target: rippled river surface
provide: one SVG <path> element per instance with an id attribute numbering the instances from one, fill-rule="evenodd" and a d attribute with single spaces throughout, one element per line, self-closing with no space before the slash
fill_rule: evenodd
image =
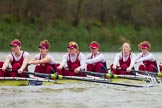
<path id="1" fill-rule="evenodd" d="M 79 82 L 75 83 L 72 83 L 58 84 L 42 86 L 21 86 L 17 87 L 7 86 L 0 86 L 0 108 L 162 108 L 162 84 L 158 84 L 157 86 L 148 88 L 143 88 L 127 87 L 119 86 L 104 84 L 100 84 L 92 82 Z M 104 53 L 105 56 L 109 66 L 113 61 L 113 59 L 115 55 L 115 53 Z M 65 53 L 51 53 L 54 57 L 56 62 L 60 62 L 62 57 Z M 162 53 L 157 53 L 155 52 L 153 53 L 156 58 L 158 62 L 162 61 Z M 1 53 L 1 55 L 0 59 L 3 60 L 8 53 Z M 35 54 L 37 53 L 31 53 L 31 59 Z M 33 66 L 30 66 L 30 71 L 33 71 Z M 84 53 L 85 55 L 88 53 Z"/>

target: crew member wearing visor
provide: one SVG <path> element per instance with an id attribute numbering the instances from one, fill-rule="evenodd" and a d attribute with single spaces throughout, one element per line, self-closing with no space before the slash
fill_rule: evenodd
<path id="1" fill-rule="evenodd" d="M 158 69 L 156 60 L 152 53 L 149 52 L 151 48 L 151 45 L 149 41 L 145 41 L 141 42 L 138 46 L 138 47 L 141 51 L 141 53 L 140 53 L 136 56 L 136 60 L 135 63 L 137 63 L 141 62 L 143 63 L 139 65 L 139 70 L 151 72 L 158 72 Z"/>
<path id="2" fill-rule="evenodd" d="M 57 68 L 57 72 L 62 75 L 67 76 L 84 76 L 84 74 L 80 73 L 80 71 L 85 69 L 85 56 L 79 51 L 79 47 L 77 43 L 72 41 L 71 43 L 70 41 L 67 47 L 68 52 L 64 55 L 60 64 L 58 64 Z"/>
<path id="3" fill-rule="evenodd" d="M 21 42 L 17 39 L 13 39 L 15 40 L 11 41 L 10 45 L 11 49 L 11 54 L 9 54 L 6 58 L 1 70 L 0 71 L 0 76 L 3 77 L 5 76 L 10 77 L 27 77 L 24 73 L 23 75 L 23 71 L 27 71 L 27 65 L 29 61 L 29 56 L 30 56 L 28 52 L 24 51 L 21 50 Z M 9 66 L 11 63 L 11 68 L 9 68 Z M 10 71 L 6 71 L 9 69 L 10 69 Z"/>
<path id="4" fill-rule="evenodd" d="M 51 74 L 56 72 L 55 63 L 54 59 L 53 59 L 52 55 L 49 54 L 48 51 L 50 47 L 50 44 L 48 40 L 44 40 L 40 42 L 39 47 L 38 45 L 39 51 L 40 53 L 35 55 L 35 57 L 27 64 L 35 64 L 36 66 L 35 65 L 35 70 L 33 71 L 40 73 L 44 73 Z"/>
<path id="5" fill-rule="evenodd" d="M 89 53 L 86 57 L 87 70 L 89 71 L 98 72 L 106 73 L 107 71 L 106 59 L 105 58 L 103 54 L 99 52 L 100 46 L 100 44 L 98 42 L 94 41 L 92 41 L 89 46 L 91 53 Z"/>

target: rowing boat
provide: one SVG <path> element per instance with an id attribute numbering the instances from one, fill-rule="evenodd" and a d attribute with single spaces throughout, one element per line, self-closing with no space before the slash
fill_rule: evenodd
<path id="1" fill-rule="evenodd" d="M 72 76 L 65 76 L 59 75 L 56 73 L 52 74 L 48 74 L 36 72 L 32 72 L 24 71 L 24 73 L 29 75 L 31 77 L 29 78 L 11 77 L 0 77 L 0 86 L 4 85 L 7 86 L 20 86 L 37 85 L 46 85 L 67 83 L 72 83 L 80 81 L 93 82 L 106 84 L 117 85 L 125 86 L 138 87 L 149 87 L 153 86 L 154 81 L 155 82 L 159 82 L 156 78 L 148 75 L 144 75 L 136 73 L 136 75 L 117 75 L 110 73 L 100 73 L 85 71 L 81 73 L 87 74 L 86 75 L 86 77 Z M 39 76 L 40 77 L 35 77 L 35 76 Z"/>
<path id="2" fill-rule="evenodd" d="M 145 79 L 141 80 L 133 78 L 133 81 L 132 79 L 128 79 L 129 76 L 130 77 L 132 78 L 134 76 L 129 75 L 128 77 L 127 75 L 127 78 L 122 78 L 106 79 L 101 77 L 97 77 L 89 75 L 87 75 L 87 77 L 70 76 L 63 76 L 59 75 L 59 78 L 56 80 L 49 79 L 37 77 L 26 78 L 14 77 L 0 77 L 0 86 L 22 86 L 35 85 L 33 86 L 40 85 L 46 85 L 68 83 L 76 83 L 81 81 L 88 82 L 93 82 L 106 84 L 117 85 L 125 86 L 138 87 L 150 87 L 154 86 L 149 82 L 151 81 L 146 81 Z"/>

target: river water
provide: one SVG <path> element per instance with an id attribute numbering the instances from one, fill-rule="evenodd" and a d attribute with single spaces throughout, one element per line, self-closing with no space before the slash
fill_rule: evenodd
<path id="1" fill-rule="evenodd" d="M 76 83 L 70 83 L 41 86 L 21 86 L 17 87 L 5 86 L 0 86 L 0 108 L 54 108 L 120 108 L 160 108 L 162 107 L 161 103 L 162 97 L 162 84 L 160 84 L 154 87 L 146 88 L 125 87 L 112 85 L 94 83 L 92 82 L 80 82 Z M 109 66 L 113 61 L 113 59 L 115 55 L 115 53 L 104 53 Z M 56 62 L 60 62 L 62 57 L 65 53 L 51 53 L 54 57 Z M 155 52 L 153 53 L 156 58 L 158 62 L 162 61 L 162 53 L 157 53 Z M 1 55 L 0 59 L 3 60 L 8 53 L 1 53 L 0 55 Z M 34 66 L 30 66 L 30 71 L 33 71 Z M 31 53 L 31 59 L 35 54 L 37 53 Z M 85 55 L 88 53 L 84 53 Z"/>

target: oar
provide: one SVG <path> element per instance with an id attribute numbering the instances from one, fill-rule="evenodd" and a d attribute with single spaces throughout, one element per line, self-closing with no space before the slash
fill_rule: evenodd
<path id="1" fill-rule="evenodd" d="M 144 80 L 144 78 L 146 79 L 148 77 L 145 77 L 143 78 L 133 75 L 118 75 L 111 73 L 102 73 L 87 71 L 82 71 L 80 72 L 92 75 L 96 75 L 102 77 L 103 76 L 108 79 L 121 78 L 125 79 L 138 80 Z"/>
<path id="2" fill-rule="evenodd" d="M 30 74 L 31 74 L 39 76 L 51 78 L 57 80 L 68 79 L 75 80 L 84 81 L 93 82 L 107 84 L 118 85 L 132 87 L 146 87 L 143 85 L 139 85 L 131 84 L 119 83 L 115 83 L 108 81 L 110 80 L 104 79 L 98 79 L 94 77 L 94 78 L 85 77 L 73 76 L 65 76 L 59 75 L 56 73 L 52 74 L 48 74 L 33 72 L 35 73 L 31 72 L 25 72 L 23 73 Z M 149 85 L 149 87 L 152 87 L 154 85 Z"/>
<path id="3" fill-rule="evenodd" d="M 98 75 L 103 76 L 108 79 L 123 78 L 124 79 L 139 80 L 146 80 L 147 77 L 141 78 L 142 77 L 133 76 L 119 75 L 114 74 L 110 73 L 102 73 L 92 72 L 86 71 L 82 71 L 82 73 L 87 73 L 93 75 Z M 52 74 L 47 74 L 43 73 L 33 72 L 24 71 L 25 74 L 30 74 L 38 76 L 51 78 L 54 79 L 58 79 L 58 77 L 63 77 L 57 74 L 58 73 Z"/>
<path id="4" fill-rule="evenodd" d="M 106 84 L 117 85 L 131 87 L 146 87 L 143 85 L 139 85 L 131 84 L 121 83 L 117 83 L 109 82 L 108 80 L 104 80 L 94 79 L 95 78 L 91 79 L 93 78 L 89 79 L 87 77 L 83 77 L 69 76 L 65 76 L 59 75 L 59 77 L 57 78 L 62 79 L 71 79 L 75 80 L 84 81 L 93 82 Z M 148 86 L 150 87 L 154 86 L 152 85 Z"/>
<path id="5" fill-rule="evenodd" d="M 156 72 L 158 73 L 154 72 L 144 71 L 134 70 L 129 71 L 136 74 L 137 73 L 139 73 L 145 75 L 157 76 L 158 77 L 162 78 L 162 72 Z M 126 71 L 126 69 L 123 69 L 119 67 L 118 69 Z"/>
<path id="6" fill-rule="evenodd" d="M 23 71 L 23 73 L 28 74 L 30 74 L 42 77 L 46 77 L 54 79 L 57 79 L 58 75 L 57 73 L 53 74 L 48 74 L 36 72 Z"/>
<path id="7" fill-rule="evenodd" d="M 147 80 L 147 76 L 145 77 L 138 77 L 136 76 L 132 77 L 124 75 L 118 75 L 110 73 L 98 73 L 94 72 L 84 71 L 84 73 L 88 73 L 94 75 L 106 76 L 104 77 L 109 79 L 118 78 L 122 78 L 136 80 Z M 32 72 L 24 71 L 25 74 L 32 74 L 37 76 L 46 77 L 54 79 L 58 79 L 58 77 L 59 77 L 57 73 L 53 74 L 48 74 L 36 72 Z M 137 72 L 138 71 L 132 70 L 133 71 Z M 158 79 L 157 82 L 159 82 Z"/>
<path id="8" fill-rule="evenodd" d="M 146 75 L 156 76 L 162 78 L 162 72 L 157 72 L 159 73 L 154 72 L 144 71 L 132 70 L 131 71 L 131 72 L 136 73 L 140 73 Z"/>
<path id="9" fill-rule="evenodd" d="M 44 77 L 53 78 L 59 80 L 65 79 L 69 79 L 83 81 L 93 82 L 100 83 L 108 84 L 117 85 L 125 86 L 132 87 L 146 87 L 143 85 L 138 85 L 132 84 L 118 83 L 109 82 L 109 80 L 103 79 L 98 79 L 85 77 L 71 76 L 66 76 L 58 75 L 57 73 L 53 74 L 48 74 L 33 72 L 35 73 L 31 72 L 25 72 L 23 73 L 30 74 L 31 74 Z M 152 85 L 149 86 L 152 87 Z"/>

